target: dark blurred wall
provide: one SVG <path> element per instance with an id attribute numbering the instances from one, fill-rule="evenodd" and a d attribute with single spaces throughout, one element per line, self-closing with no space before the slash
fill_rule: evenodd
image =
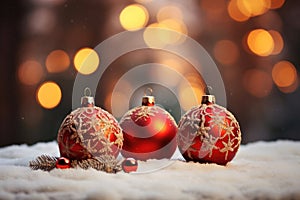
<path id="1" fill-rule="evenodd" d="M 0 93 L 0 131 L 1 137 L 0 146 L 4 145 L 23 141 L 18 136 L 16 131 L 19 124 L 18 112 L 20 99 L 19 90 L 16 79 L 16 68 L 18 64 L 18 56 L 17 52 L 22 38 L 21 27 L 21 19 L 24 15 L 24 6 L 22 1 L 2 1 L 0 8 Z"/>

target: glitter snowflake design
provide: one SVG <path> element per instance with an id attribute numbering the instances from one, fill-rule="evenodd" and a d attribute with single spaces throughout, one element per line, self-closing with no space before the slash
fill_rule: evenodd
<path id="1" fill-rule="evenodd" d="M 77 157 L 73 154 L 83 153 L 82 154 L 88 157 L 93 157 L 104 163 L 105 163 L 106 167 L 113 169 L 116 164 L 116 155 L 122 147 L 123 143 L 123 135 L 121 129 L 118 124 L 116 120 L 106 111 L 98 107 L 83 107 L 75 110 L 69 115 L 65 119 L 59 131 L 58 141 L 62 141 L 63 136 L 64 132 L 71 133 L 70 139 L 66 139 L 65 142 L 59 142 L 63 145 L 65 155 Z M 84 148 L 78 148 L 78 146 L 82 147 Z M 76 152 L 73 150 L 76 149 Z"/>
<path id="2" fill-rule="evenodd" d="M 138 110 L 137 108 L 137 112 L 135 114 L 136 117 L 135 122 L 139 121 L 140 120 L 144 120 L 146 121 L 150 116 L 154 117 L 156 113 L 157 113 L 159 112 L 155 109 L 151 109 L 154 107 L 145 106 L 141 106 Z"/>
<path id="3" fill-rule="evenodd" d="M 155 117 L 155 115 L 160 111 L 158 111 L 156 106 L 140 106 L 133 109 L 132 109 L 125 114 L 120 121 L 120 124 L 127 120 L 132 120 L 133 115 L 135 117 L 134 121 L 136 122 L 142 120 L 142 121 L 146 121 L 151 117 Z"/>
<path id="4" fill-rule="evenodd" d="M 182 152 L 184 152 L 189 158 L 193 159 L 193 155 L 197 155 L 198 158 L 211 157 L 215 151 L 224 154 L 225 160 L 228 160 L 228 153 L 236 151 L 240 144 L 241 140 L 241 134 L 238 122 L 231 113 L 222 107 L 216 104 L 203 104 L 199 107 L 194 107 L 187 113 L 183 116 L 179 123 L 179 129 L 177 138 L 179 146 Z M 201 149 L 199 149 L 199 144 L 197 147 L 197 142 L 201 144 Z"/>

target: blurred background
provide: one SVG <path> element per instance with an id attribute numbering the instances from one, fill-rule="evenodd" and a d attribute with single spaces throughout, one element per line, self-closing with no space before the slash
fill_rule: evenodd
<path id="1" fill-rule="evenodd" d="M 299 140 L 300 98 L 299 85 L 300 7 L 300 1 L 270 0 L 139 0 L 132 1 L 98 0 L 81 1 L 77 0 L 20 0 L 18 1 L 2 1 L 0 9 L 0 89 L 1 93 L 0 104 L 0 131 L 1 135 L 0 146 L 25 143 L 29 144 L 56 140 L 57 132 L 62 121 L 72 109 L 72 89 L 77 72 L 88 76 L 96 70 L 102 57 L 92 49 L 106 39 L 125 30 L 133 31 L 146 27 L 159 27 L 166 28 L 186 34 L 202 45 L 210 55 L 217 65 L 223 79 L 227 96 L 227 107 L 236 117 L 240 123 L 243 136 L 242 144 L 260 140 L 271 140 L 284 139 Z M 151 49 L 151 46 L 164 45 L 151 38 L 156 33 L 148 32 L 145 28 L 144 39 L 149 49 L 132 52 L 119 58 L 108 67 L 99 83 L 96 96 L 96 105 L 111 111 L 112 91 L 119 78 L 135 66 L 145 63 L 154 62 L 163 64 L 183 75 L 190 83 L 192 87 L 184 87 L 180 81 L 158 71 L 147 75 L 169 80 L 170 84 L 179 88 L 179 95 L 178 99 L 165 87 L 158 85 L 150 85 L 156 92 L 157 102 L 170 112 L 178 123 L 178 103 L 186 110 L 199 103 L 205 85 L 200 74 L 187 62 L 167 52 Z M 128 109 L 122 100 L 129 97 L 133 101 L 140 101 L 127 96 L 126 91 L 119 92 L 114 100 L 117 110 L 115 117 L 119 120 Z M 195 92 L 199 97 L 197 102 L 192 101 L 187 97 Z M 89 68 L 79 68 L 86 58 L 89 63 Z M 172 38 L 168 42 L 180 42 L 181 38 Z M 123 81 L 122 86 L 130 88 L 130 83 Z"/>

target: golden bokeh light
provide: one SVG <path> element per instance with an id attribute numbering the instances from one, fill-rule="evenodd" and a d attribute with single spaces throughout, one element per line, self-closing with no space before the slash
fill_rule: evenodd
<path id="1" fill-rule="evenodd" d="M 179 101 L 182 108 L 182 109 L 186 111 L 191 109 L 191 108 L 200 104 L 201 98 L 204 93 L 202 89 L 201 91 L 201 88 L 196 86 L 192 86 L 184 84 L 179 87 Z"/>
<path id="2" fill-rule="evenodd" d="M 268 56 L 273 52 L 274 46 L 274 41 L 270 33 L 267 31 L 263 29 L 255 29 L 248 34 L 247 39 L 247 44 L 250 50 L 257 55 L 262 56 Z"/>
<path id="3" fill-rule="evenodd" d="M 30 60 L 26 61 L 19 66 L 18 73 L 18 77 L 21 83 L 25 84 L 26 85 L 34 85 L 40 82 L 41 80 L 44 76 L 44 72 L 42 67 L 40 63 L 34 60 Z"/>
<path id="4" fill-rule="evenodd" d="M 277 63 L 276 63 L 273 68 L 272 71 L 272 77 L 275 84 L 279 87 L 288 87 L 292 85 L 296 82 L 297 78 L 297 71 L 295 67 L 291 62 L 287 61 L 281 61 Z"/>
<path id="5" fill-rule="evenodd" d="M 64 71 L 69 67 L 70 63 L 70 59 L 68 55 L 65 51 L 61 50 L 54 50 L 47 56 L 45 64 L 46 64 L 47 71 L 51 73 L 58 73 Z"/>
<path id="6" fill-rule="evenodd" d="M 247 71 L 246 71 L 243 78 L 243 84 L 246 90 L 252 95 L 260 98 L 268 96 L 272 89 L 272 79 L 270 75 L 266 72 L 261 70 L 255 69 L 251 69 Z"/>
<path id="7" fill-rule="evenodd" d="M 237 46 L 233 41 L 227 40 L 219 40 L 215 45 L 213 50 L 214 54 L 214 56 L 218 62 L 219 62 L 225 65 L 230 65 L 235 63 L 238 59 L 239 55 L 239 51 Z"/>
<path id="8" fill-rule="evenodd" d="M 84 49 L 80 49 L 76 54 L 74 58 L 74 65 L 77 71 L 82 74 L 87 75 L 92 73 L 96 71 L 98 67 L 100 60 L 98 55 L 97 52 L 90 48 L 82 48 Z"/>
<path id="9" fill-rule="evenodd" d="M 38 88 L 36 96 L 39 103 L 43 108 L 50 109 L 55 108 L 60 102 L 62 97 L 62 93 L 60 88 L 57 83 L 49 81 L 44 83 Z"/>
<path id="10" fill-rule="evenodd" d="M 281 8 L 285 2 L 285 0 L 271 0 L 271 2 L 270 9 L 274 9 Z"/>
<path id="11" fill-rule="evenodd" d="M 184 75 L 185 79 L 187 80 L 189 84 L 188 84 L 184 81 L 180 82 L 179 85 L 179 99 L 181 107 L 186 111 L 190 109 L 194 106 L 200 105 L 202 97 L 204 94 L 205 83 L 203 81 L 197 74 L 193 73 L 188 73 Z"/>
<path id="12" fill-rule="evenodd" d="M 161 22 L 168 19 L 174 19 L 181 20 L 183 19 L 183 15 L 182 12 L 179 7 L 175 6 L 176 5 L 172 5 L 170 6 L 165 6 L 161 8 L 160 9 L 157 14 L 156 17 L 158 22 Z"/>
<path id="13" fill-rule="evenodd" d="M 272 37 L 274 41 L 274 48 L 271 54 L 274 55 L 280 54 L 283 49 L 284 45 L 284 43 L 283 39 L 281 35 L 278 31 L 272 30 L 269 31 L 269 32 Z"/>
<path id="14" fill-rule="evenodd" d="M 228 5 L 227 10 L 229 15 L 232 19 L 236 21 L 241 22 L 245 21 L 249 19 L 251 15 L 250 14 L 246 15 L 242 12 L 241 11 L 238 6 L 238 0 L 231 0 Z"/>
<path id="15" fill-rule="evenodd" d="M 180 21 L 172 19 L 168 19 L 158 23 L 154 23 L 149 25 L 145 30 L 143 36 L 145 43 L 151 48 L 162 48 L 166 45 L 171 44 L 177 44 L 181 43 L 186 39 L 185 35 L 187 34 L 187 29 L 184 23 Z"/>
<path id="16" fill-rule="evenodd" d="M 291 93 L 295 91 L 297 90 L 295 89 L 297 89 L 299 85 L 299 82 L 298 77 L 295 82 L 291 85 L 287 87 L 278 87 L 279 90 L 284 93 Z"/>
<path id="17" fill-rule="evenodd" d="M 149 15 L 147 10 L 144 6 L 137 4 L 133 4 L 124 8 L 121 12 L 119 18 L 121 25 L 125 30 L 133 31 L 144 27 L 148 23 Z"/>
<path id="18" fill-rule="evenodd" d="M 167 44 L 164 42 L 164 38 L 168 37 L 167 31 L 164 29 L 162 29 L 159 23 L 152 23 L 154 24 L 150 24 L 144 31 L 143 36 L 144 40 L 148 47 L 153 48 L 162 48 Z"/>
<path id="19" fill-rule="evenodd" d="M 237 0 L 237 6 L 241 13 L 242 13 L 246 16 L 254 16 L 261 15 L 268 11 L 269 7 L 270 9 L 271 4 L 270 0 Z"/>
<path id="20" fill-rule="evenodd" d="M 173 30 L 186 35 L 188 34 L 188 31 L 186 26 L 183 21 L 175 19 L 167 19 L 160 22 L 161 26 L 167 28 L 171 30 Z"/>
<path id="21" fill-rule="evenodd" d="M 161 21 L 160 24 L 162 28 L 170 29 L 170 30 L 178 32 L 178 34 L 176 33 L 169 33 L 169 37 L 164 39 L 167 44 L 177 44 L 182 43 L 185 39 L 186 38 L 182 35 L 187 35 L 188 33 L 186 25 L 181 21 L 179 20 L 171 19 L 168 19 Z"/>

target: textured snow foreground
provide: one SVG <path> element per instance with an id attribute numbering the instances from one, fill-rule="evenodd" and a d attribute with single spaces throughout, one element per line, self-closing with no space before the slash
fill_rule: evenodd
<path id="1" fill-rule="evenodd" d="M 39 170 L 35 171 L 28 168 L 28 162 L 43 154 L 58 156 L 57 142 L 43 143 L 39 143 L 32 146 L 22 145 L 18 146 L 16 145 L 0 148 L 0 199 L 268 199 L 300 199 L 300 142 L 286 141 L 278 141 L 276 142 L 257 142 L 246 145 L 242 145 L 235 159 L 225 167 L 212 164 L 187 163 L 180 161 L 164 161 L 171 163 L 166 167 L 151 173 L 129 174 L 121 172 L 114 174 L 110 174 L 92 169 L 87 170 L 79 169 L 55 169 L 50 172 L 46 172 Z M 148 163 L 141 163 L 141 168 L 151 165 L 151 161 Z"/>

